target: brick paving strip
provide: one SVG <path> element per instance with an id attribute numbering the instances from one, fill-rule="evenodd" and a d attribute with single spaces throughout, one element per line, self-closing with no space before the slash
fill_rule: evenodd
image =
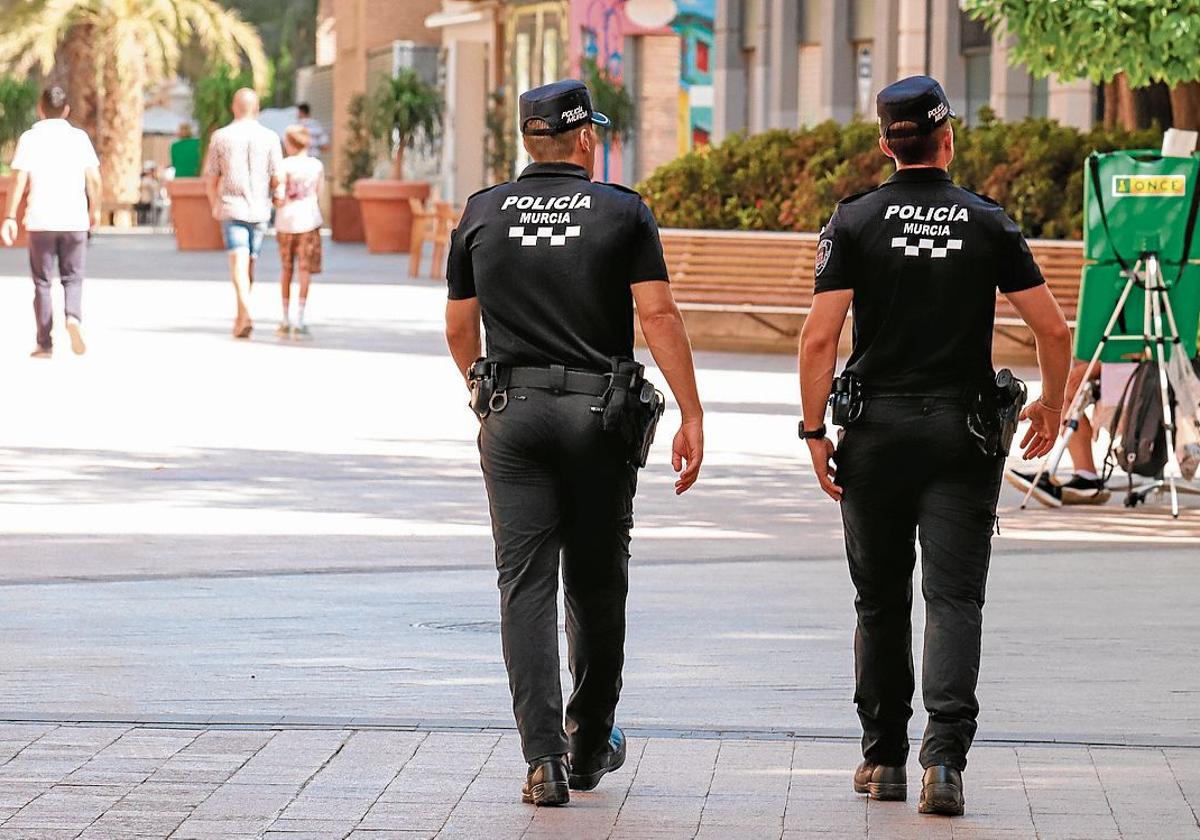
<path id="1" fill-rule="evenodd" d="M 712 838 L 1014 838 L 1106 840 L 1200 838 L 1200 750 L 1189 747 L 1120 747 L 980 744 L 973 752 L 967 778 L 968 816 L 956 820 L 922 817 L 915 813 L 916 779 L 911 779 L 909 803 L 870 803 L 850 792 L 849 773 L 859 755 L 851 740 L 631 737 L 628 764 L 591 794 L 576 794 L 568 808 L 536 810 L 518 801 L 523 764 L 512 732 L 256 727 L 180 728 L 167 725 L 0 724 L 0 840 L 147 840 L 154 837 L 175 840 L 418 840 L 422 838 Z"/>

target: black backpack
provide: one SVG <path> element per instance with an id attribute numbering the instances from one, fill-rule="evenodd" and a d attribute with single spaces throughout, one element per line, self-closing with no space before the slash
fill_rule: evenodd
<path id="1" fill-rule="evenodd" d="M 1158 477 L 1168 462 L 1168 454 L 1160 390 L 1159 367 L 1156 361 L 1145 360 L 1138 364 L 1127 383 L 1113 414 L 1109 429 L 1112 441 L 1109 457 L 1115 459 L 1115 464 L 1129 474 L 1150 477 Z"/>

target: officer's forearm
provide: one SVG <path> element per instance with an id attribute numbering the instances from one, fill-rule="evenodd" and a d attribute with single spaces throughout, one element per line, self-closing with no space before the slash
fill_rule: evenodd
<path id="1" fill-rule="evenodd" d="M 802 332 L 799 356 L 799 371 L 804 428 L 810 430 L 818 429 L 824 422 L 825 411 L 831 390 L 837 361 L 837 341 L 815 337 L 807 332 Z"/>
<path id="2" fill-rule="evenodd" d="M 474 301 L 458 301 L 450 300 L 447 305 L 445 334 L 448 347 L 457 368 L 466 380 L 468 370 L 473 362 L 481 356 L 481 333 L 478 308 Z"/>
<path id="3" fill-rule="evenodd" d="M 1069 329 L 1061 329 L 1035 335 L 1036 348 L 1042 382 L 1042 399 L 1048 408 L 1062 408 L 1066 399 L 1071 396 L 1065 394 L 1066 382 L 1071 364 L 1071 337 Z"/>
<path id="4" fill-rule="evenodd" d="M 664 375 L 685 421 L 702 419 L 703 411 L 698 393 L 690 344 L 682 318 L 676 310 L 641 318 L 642 331 L 655 362 Z"/>

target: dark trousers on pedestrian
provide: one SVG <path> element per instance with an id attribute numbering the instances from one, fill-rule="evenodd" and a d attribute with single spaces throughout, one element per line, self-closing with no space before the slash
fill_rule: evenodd
<path id="1" fill-rule="evenodd" d="M 82 321 L 82 288 L 87 238 L 87 232 L 28 231 L 28 246 L 31 272 L 35 286 L 34 310 L 37 327 L 37 345 L 43 349 L 50 349 L 52 345 L 53 312 L 51 282 L 56 262 L 64 292 L 66 317 Z"/>
<path id="2" fill-rule="evenodd" d="M 977 449 L 966 428 L 966 404 L 958 398 L 904 397 L 869 399 L 861 418 L 846 430 L 836 455 L 837 481 L 844 491 L 841 507 L 850 572 L 856 591 L 855 700 L 863 730 L 863 755 L 868 761 L 885 765 L 904 765 L 909 751 L 907 732 L 914 686 L 911 616 L 916 541 L 920 542 L 922 565 L 921 589 L 926 603 L 922 690 L 928 721 L 919 758 L 923 768 L 943 764 L 962 770 L 976 729 L 979 706 L 976 698 L 985 589 L 1003 461 L 986 457 Z"/>
<path id="3" fill-rule="evenodd" d="M 568 753 L 585 756 L 603 747 L 612 732 L 623 666 L 630 533 L 636 472 L 600 425 L 601 417 L 591 409 L 601 403 L 596 397 L 510 387 L 507 408 L 482 420 L 479 444 L 492 521 L 498 576 L 503 653 L 508 673 L 516 722 L 526 760 Z M 564 590 L 566 632 L 573 688 L 564 713 L 559 662 L 557 599 L 560 564 Z"/>

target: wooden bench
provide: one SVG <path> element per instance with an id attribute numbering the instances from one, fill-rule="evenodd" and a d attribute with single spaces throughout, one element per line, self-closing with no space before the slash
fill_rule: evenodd
<path id="1" fill-rule="evenodd" d="M 781 333 L 785 332 L 764 315 L 806 315 L 811 311 L 815 260 L 818 236 L 810 233 L 794 233 L 665 229 L 660 232 L 675 299 L 682 310 L 742 313 Z M 1083 263 L 1081 242 L 1034 240 L 1029 245 L 1053 293 L 1073 326 L 1076 315 L 1081 270 Z M 996 324 L 1001 330 L 1024 326 L 1023 322 L 1005 298 L 998 294 Z"/>

